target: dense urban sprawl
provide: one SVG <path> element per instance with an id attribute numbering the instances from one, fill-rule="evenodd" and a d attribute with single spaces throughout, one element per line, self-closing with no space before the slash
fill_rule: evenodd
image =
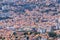
<path id="1" fill-rule="evenodd" d="M 60 40 L 60 0 L 0 0 L 0 40 Z"/>

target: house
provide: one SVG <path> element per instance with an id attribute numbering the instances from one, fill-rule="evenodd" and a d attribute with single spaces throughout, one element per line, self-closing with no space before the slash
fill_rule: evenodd
<path id="1" fill-rule="evenodd" d="M 57 40 L 60 40 L 60 38 L 57 38 Z"/>
<path id="2" fill-rule="evenodd" d="M 42 37 L 41 40 L 47 40 L 47 38 Z"/>
<path id="3" fill-rule="evenodd" d="M 40 28 L 38 28 L 37 31 L 38 32 L 42 33 L 46 33 L 46 29 Z"/>

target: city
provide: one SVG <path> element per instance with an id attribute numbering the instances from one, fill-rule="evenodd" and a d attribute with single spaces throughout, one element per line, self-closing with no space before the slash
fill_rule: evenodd
<path id="1" fill-rule="evenodd" d="M 60 40 L 60 0 L 0 0 L 0 40 Z"/>

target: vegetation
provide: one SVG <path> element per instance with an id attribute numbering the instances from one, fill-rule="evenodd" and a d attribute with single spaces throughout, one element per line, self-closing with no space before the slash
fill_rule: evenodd
<path id="1" fill-rule="evenodd" d="M 53 37 L 53 38 L 57 37 L 57 34 L 53 32 L 50 32 L 48 33 L 49 37 Z"/>
<path id="2" fill-rule="evenodd" d="M 17 35 L 17 33 L 15 32 L 13 32 L 13 35 Z"/>
<path id="3" fill-rule="evenodd" d="M 7 17 L 0 17 L 0 20 L 12 19 L 13 18 Z"/>

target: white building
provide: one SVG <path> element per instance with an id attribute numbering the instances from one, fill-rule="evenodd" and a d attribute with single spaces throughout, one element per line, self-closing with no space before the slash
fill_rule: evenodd
<path id="1" fill-rule="evenodd" d="M 43 38 L 42 36 L 41 40 L 47 40 L 47 38 Z"/>
<path id="2" fill-rule="evenodd" d="M 46 29 L 40 28 L 39 29 L 38 27 L 37 32 L 44 33 L 46 32 Z"/>

